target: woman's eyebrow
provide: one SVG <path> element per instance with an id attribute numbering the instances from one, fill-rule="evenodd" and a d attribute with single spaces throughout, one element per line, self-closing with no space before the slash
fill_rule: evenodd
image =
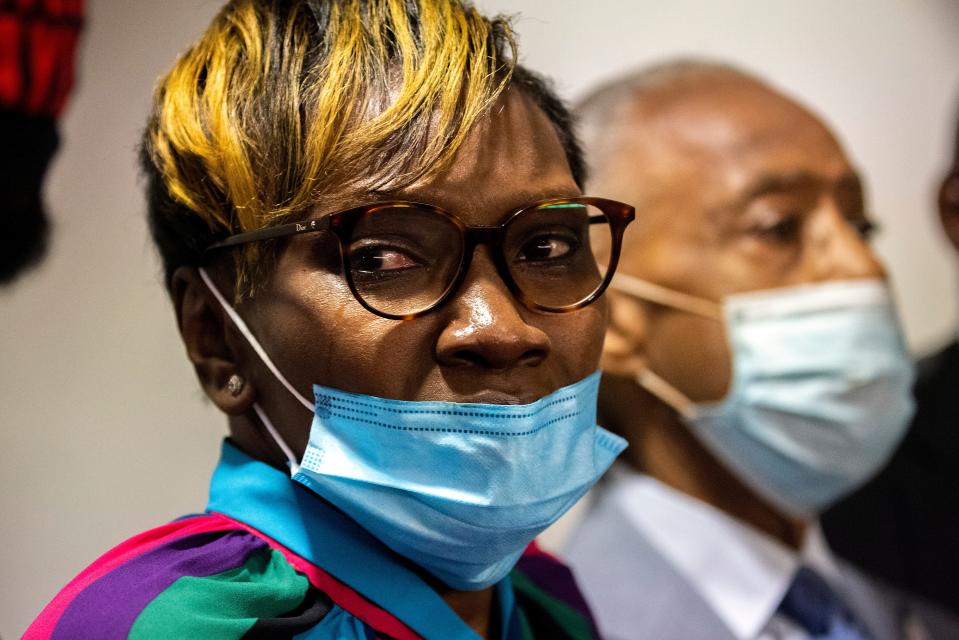
<path id="1" fill-rule="evenodd" d="M 502 198 L 502 202 L 506 205 L 498 207 L 505 212 L 517 210 L 524 207 L 539 201 L 556 198 L 560 198 L 577 197 L 582 195 L 582 191 L 577 187 L 568 185 L 564 185 L 553 188 L 544 188 L 533 190 L 523 190 L 513 192 Z"/>
<path id="2" fill-rule="evenodd" d="M 435 205 L 454 214 L 480 209 L 495 209 L 501 213 L 507 214 L 539 201 L 555 198 L 577 197 L 582 195 L 582 191 L 574 185 L 565 184 L 552 187 L 512 191 L 508 194 L 500 194 L 496 192 L 496 185 L 492 185 L 485 193 L 477 193 L 466 208 L 456 202 L 447 194 L 429 194 L 427 188 L 422 191 L 415 188 L 398 192 L 373 194 L 369 201 L 385 201 L 396 200 L 418 202 Z"/>

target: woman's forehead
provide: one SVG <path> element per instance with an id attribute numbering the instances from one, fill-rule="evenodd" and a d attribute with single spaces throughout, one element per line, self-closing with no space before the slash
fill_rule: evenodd
<path id="1" fill-rule="evenodd" d="M 482 118 L 470 131 L 466 139 L 446 168 L 428 179 L 391 194 L 402 199 L 430 202 L 457 214 L 468 224 L 495 224 L 503 214 L 544 198 L 576 195 L 580 193 L 569 167 L 566 154 L 555 127 L 543 111 L 521 92 L 512 90 L 493 104 L 487 117 Z"/>
<path id="2" fill-rule="evenodd" d="M 510 213 L 531 203 L 548 198 L 580 195 L 581 191 L 571 173 L 566 153 L 553 123 L 537 105 L 520 91 L 510 91 L 491 106 L 488 114 L 477 122 L 447 166 L 410 185 L 397 189 L 374 189 L 360 176 L 341 192 L 326 193 L 304 218 L 318 218 L 330 213 L 376 202 L 397 200 L 432 204 L 453 213 L 469 225 L 495 225 Z"/>

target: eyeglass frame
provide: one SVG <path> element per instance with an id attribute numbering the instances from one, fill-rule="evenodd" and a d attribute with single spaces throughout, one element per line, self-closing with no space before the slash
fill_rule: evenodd
<path id="1" fill-rule="evenodd" d="M 412 201 L 383 201 L 356 206 L 302 222 L 294 222 L 232 235 L 207 247 L 203 252 L 204 257 L 216 250 L 231 248 L 258 241 L 280 239 L 307 233 L 327 231 L 337 238 L 343 274 L 354 298 L 367 310 L 376 315 L 393 320 L 407 320 L 423 316 L 446 302 L 461 286 L 469 270 L 475 250 L 481 244 L 493 248 L 491 255 L 498 274 L 514 297 L 530 310 L 551 313 L 567 313 L 586 307 L 600 297 L 608 287 L 615 273 L 621 253 L 622 241 L 626 228 L 635 218 L 635 207 L 621 202 L 592 196 L 574 196 L 540 200 L 515 210 L 498 225 L 467 225 L 455 215 L 436 205 Z M 447 287 L 432 304 L 411 314 L 392 314 L 377 309 L 370 305 L 358 291 L 353 280 L 347 249 L 355 225 L 362 217 L 380 210 L 398 208 L 415 208 L 432 212 L 450 220 L 460 232 L 462 251 L 459 265 Z M 506 229 L 518 216 L 533 210 L 566 204 L 577 204 L 596 207 L 604 213 L 609 224 L 612 238 L 609 262 L 603 280 L 593 292 L 578 302 L 559 307 L 553 307 L 535 302 L 517 284 L 506 262 L 502 242 Z"/>

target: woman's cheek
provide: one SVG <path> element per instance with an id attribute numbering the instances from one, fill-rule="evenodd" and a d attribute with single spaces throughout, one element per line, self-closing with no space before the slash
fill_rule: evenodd
<path id="1" fill-rule="evenodd" d="M 555 356 L 561 358 L 572 379 L 578 380 L 598 369 L 607 323 L 607 305 L 604 298 L 590 306 L 572 313 L 555 316 L 549 328 L 544 328 L 550 336 L 553 346 Z"/>

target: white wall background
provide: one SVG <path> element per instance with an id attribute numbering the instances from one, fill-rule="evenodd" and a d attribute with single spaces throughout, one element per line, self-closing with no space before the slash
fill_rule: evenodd
<path id="1" fill-rule="evenodd" d="M 144 206 L 134 166 L 135 145 L 146 114 L 154 80 L 205 26 L 219 5 L 217 0 L 91 0 L 80 68 L 80 83 L 63 126 L 64 146 L 52 171 L 48 193 L 57 226 L 51 254 L 44 267 L 0 294 L 0 637 L 17 638 L 56 590 L 97 555 L 125 537 L 179 515 L 203 509 L 208 472 L 215 461 L 224 422 L 202 398 L 180 344 L 143 221 Z M 743 64 L 808 102 L 833 124 L 867 177 L 874 212 L 884 229 L 876 244 L 894 274 L 911 347 L 922 351 L 954 334 L 957 327 L 955 265 L 934 221 L 934 191 L 947 161 L 959 93 L 959 4 L 951 0 L 735 1 L 489 0 L 479 3 L 487 11 L 517 13 L 523 59 L 531 67 L 555 77 L 564 96 L 577 98 L 597 82 L 633 67 L 672 56 L 705 55 Z"/>

